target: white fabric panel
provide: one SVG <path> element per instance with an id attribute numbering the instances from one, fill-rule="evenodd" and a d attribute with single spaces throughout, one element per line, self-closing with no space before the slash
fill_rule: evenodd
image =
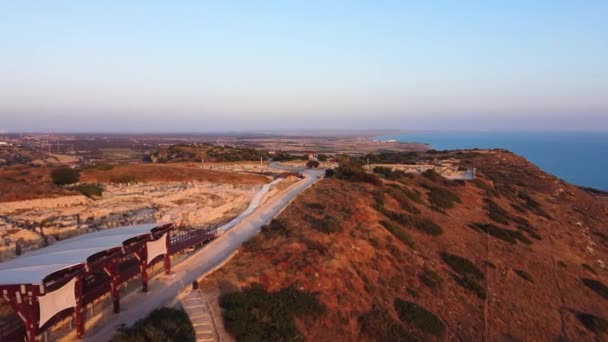
<path id="1" fill-rule="evenodd" d="M 60 288 L 43 296 L 39 297 L 40 320 L 39 325 L 41 327 L 50 319 L 59 312 L 66 309 L 71 308 L 76 306 L 75 286 L 76 282 L 76 278 L 74 278 Z"/>
<path id="2" fill-rule="evenodd" d="M 164 233 L 159 239 L 154 241 L 150 241 L 146 243 L 147 253 L 147 262 L 148 264 L 156 257 L 167 253 L 166 242 L 167 237 L 167 233 Z"/>

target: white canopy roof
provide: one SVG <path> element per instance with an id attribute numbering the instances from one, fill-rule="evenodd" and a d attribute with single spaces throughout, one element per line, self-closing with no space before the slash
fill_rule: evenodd
<path id="1" fill-rule="evenodd" d="M 14 259 L 0 263 L 0 284 L 41 284 L 45 277 L 57 271 L 76 265 L 85 263 L 88 257 L 100 252 L 117 247 L 121 247 L 126 240 L 149 233 L 154 228 L 160 226 L 156 224 L 145 224 L 132 226 L 114 228 L 92 233 L 85 234 L 57 242 L 47 247 L 26 253 Z"/>

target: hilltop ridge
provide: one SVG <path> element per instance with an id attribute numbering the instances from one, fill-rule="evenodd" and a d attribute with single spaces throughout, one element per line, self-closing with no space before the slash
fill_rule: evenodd
<path id="1" fill-rule="evenodd" d="M 257 236 L 245 244 L 240 254 L 201 284 L 209 291 L 221 293 L 217 304 L 223 311 L 225 329 L 238 339 L 264 339 L 280 336 L 290 339 L 321 340 L 438 340 L 446 339 L 473 340 L 588 340 L 606 338 L 608 330 L 608 206 L 596 197 L 541 170 L 521 157 L 504 150 L 467 150 L 418 153 L 417 157 L 438 159 L 457 159 L 461 165 L 477 168 L 477 179 L 469 182 L 447 180 L 432 171 L 417 175 L 391 171 L 375 177 L 326 178 L 307 190 Z M 256 330 L 256 336 L 247 335 Z"/>

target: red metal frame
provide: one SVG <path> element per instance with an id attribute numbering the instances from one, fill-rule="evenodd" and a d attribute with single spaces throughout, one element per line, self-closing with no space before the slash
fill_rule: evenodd
<path id="1" fill-rule="evenodd" d="M 82 339 L 84 335 L 84 313 L 86 305 L 109 293 L 112 299 L 114 312 L 118 313 L 120 309 L 120 285 L 139 274 L 142 282 L 142 290 L 147 292 L 148 284 L 148 276 L 147 267 L 163 259 L 166 275 L 171 273 L 171 256 L 188 248 L 201 245 L 214 239 L 218 235 L 218 230 L 194 230 L 172 234 L 168 234 L 166 239 L 167 253 L 147 264 L 146 242 L 158 239 L 175 228 L 171 223 L 152 229 L 150 233 L 130 239 L 121 246 L 90 256 L 86 263 L 56 272 L 46 277 L 43 281 L 44 285 L 23 284 L 19 285 L 0 285 L 0 291 L 19 317 L 21 324 L 18 320 L 0 325 L 0 340 L 22 340 L 25 336 L 28 341 L 34 341 L 36 336 L 70 315 L 75 315 L 77 338 Z M 76 288 L 77 308 L 64 310 L 56 315 L 41 327 L 39 327 L 39 311 L 38 298 L 46 293 L 58 289 L 73 278 L 77 279 Z M 129 262 L 133 257 L 137 259 L 137 263 Z"/>

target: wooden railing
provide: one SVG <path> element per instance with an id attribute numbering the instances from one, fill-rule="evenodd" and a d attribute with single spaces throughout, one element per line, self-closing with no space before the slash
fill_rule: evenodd
<path id="1" fill-rule="evenodd" d="M 218 229 L 195 229 L 197 230 L 177 231 L 172 231 L 169 252 L 172 256 L 189 248 L 201 246 L 217 237 L 218 233 Z M 0 341 L 23 341 L 25 337 L 25 330 L 20 320 L 15 315 L 14 319 L 7 320 L 0 323 Z M 85 304 L 91 303 L 95 300 L 109 293 L 110 291 L 110 283 L 109 279 L 105 279 L 91 287 L 86 289 L 83 295 Z M 137 276 L 140 272 L 138 263 L 130 263 L 120 270 L 120 282 L 121 284 Z M 66 310 L 55 317 L 49 322 L 49 326 L 64 319 L 72 314 L 72 311 Z"/>

